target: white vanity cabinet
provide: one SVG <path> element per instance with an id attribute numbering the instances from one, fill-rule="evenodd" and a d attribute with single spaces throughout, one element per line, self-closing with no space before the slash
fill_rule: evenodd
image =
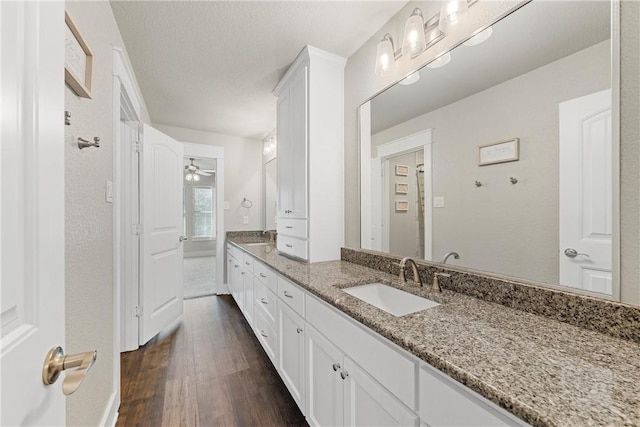
<path id="1" fill-rule="evenodd" d="M 278 333 L 279 341 L 277 369 L 289 391 L 303 413 L 305 406 L 305 348 L 304 335 L 306 327 L 304 319 L 299 316 L 295 311 L 285 304 L 278 303 Z"/>
<path id="2" fill-rule="evenodd" d="M 343 169 L 344 134 L 344 69 L 346 59 L 307 45 L 298 56 L 274 90 L 274 95 L 278 98 L 277 105 L 278 158 L 277 169 L 278 209 L 278 251 L 294 257 L 315 262 L 339 259 L 344 239 L 343 212 L 344 176 Z"/>

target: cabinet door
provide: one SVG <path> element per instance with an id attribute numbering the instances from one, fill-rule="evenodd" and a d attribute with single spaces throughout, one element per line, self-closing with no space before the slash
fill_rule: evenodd
<path id="1" fill-rule="evenodd" d="M 287 217 L 293 209 L 293 157 L 294 153 L 293 148 L 293 142 L 291 134 L 291 105 L 290 90 L 285 90 L 279 97 L 277 103 L 278 160 L 277 165 L 277 182 L 278 204 L 278 217 Z"/>
<path id="2" fill-rule="evenodd" d="M 297 218 L 307 218 L 307 179 L 308 175 L 307 164 L 307 148 L 308 122 L 307 81 L 308 67 L 301 67 L 301 68 L 291 82 L 290 91 L 290 125 L 289 129 L 292 142 L 292 156 L 290 166 L 293 171 L 292 200 L 292 212 L 286 217 Z"/>
<path id="3" fill-rule="evenodd" d="M 342 374 L 345 388 L 344 415 L 345 424 L 349 426 L 419 426 L 419 417 L 403 404 L 347 356 L 345 356 Z"/>
<path id="4" fill-rule="evenodd" d="M 245 274 L 243 276 L 244 303 L 244 313 L 246 318 L 249 325 L 253 326 L 254 297 L 254 276 L 247 271 L 243 269 Z"/>
<path id="5" fill-rule="evenodd" d="M 343 353 L 312 327 L 308 324 L 305 332 L 307 373 L 306 382 L 306 396 L 307 400 L 306 419 L 312 426 L 343 426 L 343 382 L 340 376 L 342 369 Z"/>
<path id="6" fill-rule="evenodd" d="M 240 308 L 242 307 L 240 297 L 240 288 L 239 284 L 241 281 L 241 269 L 240 264 L 235 258 L 231 258 L 231 262 L 230 267 L 231 267 L 230 278 L 230 290 L 233 297 L 236 302 Z"/>
<path id="7" fill-rule="evenodd" d="M 285 384 L 301 410 L 304 411 L 305 403 L 304 387 L 305 369 L 304 346 L 305 348 L 304 335 L 305 324 L 303 319 L 285 304 L 278 303 L 278 336 L 279 340 L 278 357 L 278 363 L 277 368 Z"/>

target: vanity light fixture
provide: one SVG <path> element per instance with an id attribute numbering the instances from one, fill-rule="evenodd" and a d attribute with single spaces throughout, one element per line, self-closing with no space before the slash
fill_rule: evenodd
<path id="1" fill-rule="evenodd" d="M 200 181 L 200 177 L 197 173 L 189 172 L 185 175 L 185 180 L 189 182 L 196 182 Z"/>
<path id="2" fill-rule="evenodd" d="M 402 80 L 399 83 L 406 86 L 416 83 L 420 79 L 420 75 L 419 71 L 416 71 L 410 74 Z"/>
<path id="3" fill-rule="evenodd" d="M 482 43 L 491 37 L 493 30 L 491 26 L 476 34 L 463 43 L 463 45 L 468 46 L 474 46 L 478 45 Z"/>
<path id="4" fill-rule="evenodd" d="M 451 60 L 451 55 L 448 51 L 446 53 L 442 55 L 428 64 L 427 65 L 428 68 L 434 69 L 442 67 L 448 64 Z"/>
<path id="5" fill-rule="evenodd" d="M 455 24 L 468 12 L 468 7 L 479 0 L 443 0 L 440 13 L 435 15 L 425 23 L 424 17 L 421 9 L 415 8 L 405 23 L 403 38 L 400 48 L 396 52 L 391 34 L 386 33 L 377 47 L 375 66 L 375 75 L 382 77 L 395 70 L 397 66 L 396 62 L 402 57 L 409 59 L 415 58 L 444 38 L 446 29 Z M 490 34 L 482 40 L 475 43 L 478 44 L 490 36 Z M 402 84 L 410 84 L 408 81 Z M 445 65 L 443 62 L 440 66 Z"/>

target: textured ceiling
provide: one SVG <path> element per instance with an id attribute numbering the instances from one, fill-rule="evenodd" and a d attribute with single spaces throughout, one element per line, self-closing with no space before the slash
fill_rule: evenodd
<path id="1" fill-rule="evenodd" d="M 348 58 L 398 11 L 405 5 L 406 1 L 211 1 L 207 2 L 193 1 L 160 2 L 156 1 L 110 1 L 152 121 L 156 123 L 247 137 L 263 138 L 276 125 L 276 101 L 271 92 L 288 67 L 304 46 L 308 44 Z"/>
<path id="2" fill-rule="evenodd" d="M 378 132 L 491 87 L 610 38 L 611 7 L 609 1 L 534 1 L 526 5 L 493 26 L 493 36 L 482 44 L 470 47 L 462 45 L 451 51 L 452 58 L 450 63 L 438 69 L 423 68 L 420 72 L 420 81 L 407 87 L 397 84 L 373 99 L 371 110 L 372 133 Z"/>

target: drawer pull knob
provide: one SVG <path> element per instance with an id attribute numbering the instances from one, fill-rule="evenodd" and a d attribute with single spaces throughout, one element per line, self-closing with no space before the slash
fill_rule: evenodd
<path id="1" fill-rule="evenodd" d="M 338 363 L 334 363 L 332 366 L 333 369 L 336 373 L 341 367 L 342 366 Z"/>
<path id="2" fill-rule="evenodd" d="M 260 277 L 266 278 L 267 277 L 264 273 L 260 273 Z"/>
<path id="3" fill-rule="evenodd" d="M 294 226 L 285 226 L 285 228 L 290 229 L 294 228 L 292 227 Z"/>
<path id="4" fill-rule="evenodd" d="M 284 245 L 289 248 L 293 248 L 293 245 L 288 244 Z"/>
<path id="5" fill-rule="evenodd" d="M 261 330 L 260 333 L 263 337 L 268 338 L 268 335 L 263 331 L 265 330 Z"/>
<path id="6" fill-rule="evenodd" d="M 297 331 L 298 335 L 299 334 L 303 332 L 303 329 L 298 327 L 296 331 Z"/>
<path id="7" fill-rule="evenodd" d="M 241 275 L 244 275 L 246 273 L 243 271 L 242 270 Z"/>
<path id="8" fill-rule="evenodd" d="M 249 262 L 245 262 L 246 265 L 249 266 L 252 264 Z"/>
<path id="9" fill-rule="evenodd" d="M 350 374 L 346 371 L 342 371 L 340 374 L 341 377 L 344 381 L 349 375 Z"/>
<path id="10" fill-rule="evenodd" d="M 268 301 L 264 298 L 261 298 L 260 301 L 262 303 L 266 305 L 267 303 L 268 305 Z"/>
<path id="11" fill-rule="evenodd" d="M 238 268 L 238 265 L 236 264 L 234 264 L 234 268 Z"/>
<path id="12" fill-rule="evenodd" d="M 284 296 L 288 298 L 293 298 L 293 295 L 289 294 L 285 289 L 284 294 Z"/>

